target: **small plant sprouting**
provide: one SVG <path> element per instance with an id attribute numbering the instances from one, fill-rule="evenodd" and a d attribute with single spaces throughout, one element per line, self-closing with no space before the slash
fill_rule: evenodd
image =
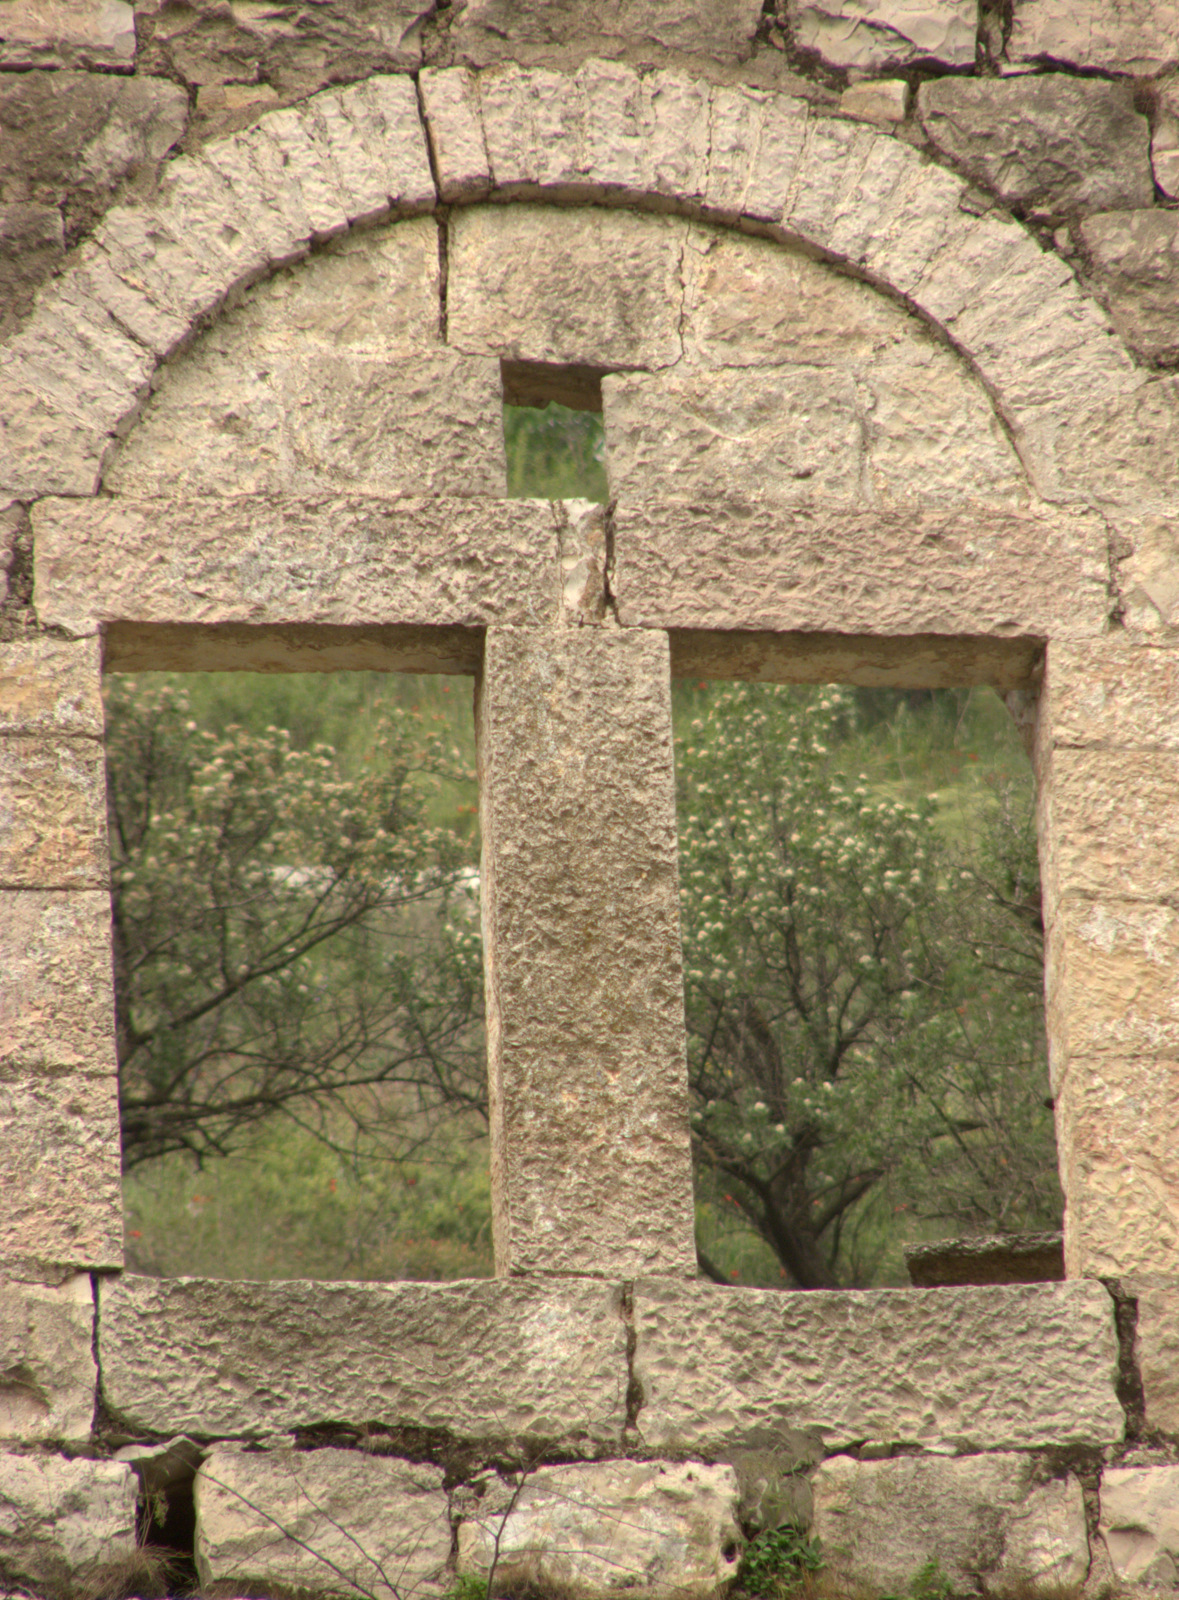
<path id="1" fill-rule="evenodd" d="M 737 1581 L 737 1588 L 743 1594 L 763 1600 L 775 1600 L 800 1586 L 805 1575 L 819 1571 L 823 1565 L 818 1541 L 810 1538 L 798 1528 L 786 1526 L 765 1531 L 752 1540 L 745 1551 Z"/>
<path id="2" fill-rule="evenodd" d="M 488 1586 L 486 1577 L 471 1573 L 457 1573 L 453 1583 L 444 1600 L 488 1600 Z"/>

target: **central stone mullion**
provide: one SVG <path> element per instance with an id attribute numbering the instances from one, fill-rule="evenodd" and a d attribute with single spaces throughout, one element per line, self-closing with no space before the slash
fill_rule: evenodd
<path id="1" fill-rule="evenodd" d="M 499 1275 L 554 1273 L 630 1277 L 646 1274 L 695 1275 L 695 1263 L 680 939 L 668 639 L 662 631 L 556 626 L 489 628 L 476 707 L 483 849 L 482 892 L 487 1005 L 495 1255 Z"/>

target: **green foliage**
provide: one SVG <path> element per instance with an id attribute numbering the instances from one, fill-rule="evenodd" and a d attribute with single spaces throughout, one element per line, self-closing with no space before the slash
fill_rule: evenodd
<path id="1" fill-rule="evenodd" d="M 443 1600 L 487 1600 L 488 1585 L 485 1578 L 469 1573 L 456 1573 L 452 1585 Z"/>
<path id="2" fill-rule="evenodd" d="M 604 436 L 601 415 L 551 403 L 542 408 L 504 406 L 505 439 L 508 462 L 508 493 L 513 496 L 537 498 L 582 498 L 604 502 L 608 498 L 604 464 Z"/>
<path id="3" fill-rule="evenodd" d="M 818 1542 L 793 1526 L 764 1531 L 751 1541 L 744 1552 L 736 1583 L 738 1592 L 762 1600 L 774 1600 L 798 1587 L 804 1575 L 822 1570 L 823 1563 Z"/>
<path id="4" fill-rule="evenodd" d="M 916 1572 L 910 1583 L 909 1594 L 912 1600 L 953 1600 L 954 1592 L 953 1586 L 936 1559 L 931 1559 Z"/>
<path id="5" fill-rule="evenodd" d="M 121 1113 L 126 1167 L 181 1149 L 199 1159 L 233 1149 L 256 1124 L 280 1110 L 332 1141 L 340 1119 L 384 1142 L 397 1122 L 396 1148 L 407 1154 L 425 1136 L 424 1118 L 439 1107 L 481 1109 L 485 1095 L 479 1072 L 480 977 L 469 837 L 431 821 L 426 797 L 446 782 L 471 781 L 444 726 L 392 704 L 374 718 L 370 743 L 351 778 L 326 744 L 298 749 L 285 728 L 201 727 L 186 692 L 167 679 L 149 686 L 113 679 L 108 695 L 108 770 Z M 390 1117 L 390 1095 L 397 1095 L 400 1118 Z"/>
<path id="6" fill-rule="evenodd" d="M 702 1260 L 715 1276 L 750 1281 L 722 1247 L 725 1232 L 756 1235 L 773 1255 L 761 1255 L 755 1277 L 808 1287 L 868 1281 L 898 1234 L 895 1218 L 945 1229 L 1049 1226 L 1059 1217 L 1043 1048 L 1037 878 L 1030 815 L 1007 792 L 974 798 L 946 829 L 938 794 L 916 795 L 907 782 L 860 766 L 873 748 L 860 732 L 856 698 L 845 691 L 736 685 L 693 696 L 677 746 L 680 804 L 681 905 Z M 950 835 L 971 834 L 970 854 Z"/>

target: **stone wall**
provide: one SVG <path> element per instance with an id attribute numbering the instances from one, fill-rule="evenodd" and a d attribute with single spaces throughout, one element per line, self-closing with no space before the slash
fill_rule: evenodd
<path id="1" fill-rule="evenodd" d="M 506 1586 L 710 1595 L 731 1582 L 749 1537 L 787 1522 L 811 1529 L 854 1579 L 893 1593 L 931 1560 L 961 1589 L 1174 1582 L 1179 1574 L 1179 1032 L 1174 803 L 1178 716 L 1179 7 L 1154 0 L 827 0 L 601 0 L 227 4 L 220 0 L 8 0 L 0 9 L 0 972 L 1 1233 L 0 1586 L 42 1595 L 113 1596 L 159 1586 L 140 1543 L 161 1512 L 210 1593 L 440 1593 L 493 1565 Z M 235 668 L 465 672 L 477 679 L 497 1281 L 435 1286 L 156 1282 L 123 1275 L 99 683 L 102 670 Z M 785 681 L 996 685 L 1027 729 L 1037 760 L 1051 1061 L 1066 1212 L 1067 1283 L 806 1296 L 695 1283 L 670 741 L 672 673 Z M 609 507 L 506 499 L 501 362 L 601 376 Z"/>

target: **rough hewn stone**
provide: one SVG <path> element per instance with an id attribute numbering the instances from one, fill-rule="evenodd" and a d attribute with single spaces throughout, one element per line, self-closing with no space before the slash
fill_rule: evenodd
<path id="1" fill-rule="evenodd" d="M 361 1593 L 373 1600 L 396 1600 L 443 1592 L 452 1536 L 442 1469 L 332 1448 L 301 1452 L 283 1448 L 255 1454 L 216 1448 L 205 1459 L 195 1478 L 197 1571 L 203 1588 L 234 1594 L 280 1586 L 303 1595 Z"/>
<path id="2" fill-rule="evenodd" d="M 117 1083 L 112 1058 L 104 1071 L 59 1071 L 12 1062 L 0 1069 L 0 1175 L 5 1201 L 0 1218 L 0 1260 L 109 1270 L 121 1268 L 123 1228 Z"/>
<path id="3" fill-rule="evenodd" d="M 93 68 L 129 68 L 135 61 L 136 41 L 134 8 L 127 0 L 7 0 L 0 17 L 0 66 L 11 68 L 48 67 L 83 65 Z"/>
<path id="4" fill-rule="evenodd" d="M 1118 524 L 1131 528 L 1151 508 L 1160 508 L 1168 519 L 1175 519 L 1174 461 L 1179 453 L 1179 380 L 1172 376 L 1141 378 L 1125 395 L 1081 409 L 1079 403 L 1061 413 L 1056 422 L 1053 454 L 1057 480 L 1064 493 L 1084 493 L 1103 505 L 1119 509 Z M 1136 582 L 1139 568 L 1132 559 L 1128 567 L 1123 562 L 1123 581 Z M 1140 544 L 1149 542 L 1149 528 L 1140 524 Z M 1119 508 L 1131 508 L 1129 517 Z"/>
<path id="5" fill-rule="evenodd" d="M 1179 994 L 1173 978 L 1179 962 L 1179 914 L 1169 906 L 1108 897 L 1095 901 L 1066 895 L 1055 909 L 1049 892 L 1045 909 L 1050 921 L 1046 966 L 1050 1035 L 1063 1056 L 1159 1056 L 1173 1058 L 1179 1051 Z"/>
<path id="6" fill-rule="evenodd" d="M 1136 1583 L 1152 1588 L 1173 1587 L 1179 1579 L 1179 1466 L 1162 1466 L 1139 1468 L 1106 1468 L 1101 1477 L 1099 1534 L 1104 1541 L 1118 1579 L 1124 1583 Z"/>
<path id="7" fill-rule="evenodd" d="M 625 626 L 889 634 L 933 633 L 999 637 L 1095 637 L 1103 632 L 1108 607 L 1104 531 L 1098 518 L 1007 512 L 986 506 L 949 512 L 918 508 L 870 509 L 825 504 L 817 498 L 811 503 L 788 506 L 721 500 L 674 506 L 662 502 L 620 503 L 615 514 L 615 570 L 611 585 Z"/>
<path id="8" fill-rule="evenodd" d="M 28 1444 L 48 1442 L 81 1443 L 89 1439 L 96 1395 L 97 1371 L 92 1350 L 94 1309 L 89 1275 L 77 1273 L 58 1286 L 0 1280 L 0 1439 Z M 6 1490 L 0 1480 L 0 1504 Z"/>
<path id="9" fill-rule="evenodd" d="M 854 84 L 840 94 L 839 109 L 843 114 L 861 120 L 887 126 L 903 122 L 907 114 L 910 92 L 908 83 L 902 79 L 884 79 Z"/>
<path id="10" fill-rule="evenodd" d="M 1119 0 L 1112 6 L 1108 0 L 1071 0 L 1064 6 L 1057 0 L 1015 0 L 1011 33 L 1006 53 L 1010 63 L 1058 63 L 1137 76 L 1152 75 L 1179 62 L 1179 9 L 1174 0 Z"/>
<path id="11" fill-rule="evenodd" d="M 103 736 L 104 722 L 101 694 L 101 660 L 98 640 L 74 642 L 40 635 L 0 645 L 0 734 L 42 734 Z"/>
<path id="12" fill-rule="evenodd" d="M 607 607 L 605 576 L 607 553 L 606 508 L 599 503 L 581 500 L 560 502 L 558 530 L 563 604 L 566 619 L 580 624 L 600 624 L 605 618 Z"/>
<path id="13" fill-rule="evenodd" d="M 916 332 L 870 359 L 827 367 L 790 366 L 697 370 L 681 366 L 669 373 L 615 375 L 603 381 L 609 481 L 612 497 L 648 501 L 661 494 L 669 505 L 730 496 L 746 503 L 876 505 L 970 503 L 1012 508 L 1027 500 L 1023 472 L 985 394 L 952 357 Z"/>
<path id="14" fill-rule="evenodd" d="M 479 207 L 457 212 L 451 219 L 448 291 L 448 338 L 456 348 L 471 354 L 556 363 L 661 367 L 677 362 L 682 350 L 678 327 L 682 290 L 680 267 L 686 225 L 680 220 L 604 210 L 565 211 L 544 207 Z"/>
<path id="15" fill-rule="evenodd" d="M 36 545 L 35 601 L 41 620 L 82 635 L 111 620 L 181 624 L 298 623 L 354 626 L 392 622 L 437 626 L 479 627 L 496 620 L 542 621 L 553 616 L 559 602 L 556 527 L 548 502 L 427 499 L 389 501 L 340 496 L 306 499 L 248 496 L 134 501 L 115 498 L 89 504 L 66 499 L 42 501 L 34 510 Z"/>
<path id="16" fill-rule="evenodd" d="M 1042 715 L 1048 734 L 1058 745 L 1140 747 L 1179 751 L 1179 651 L 1134 644 L 1114 636 L 1080 646 L 1055 640 L 1049 644 Z"/>
<path id="17" fill-rule="evenodd" d="M 973 67 L 976 50 L 977 10 L 971 0 L 942 0 L 832 0 L 791 0 L 789 11 L 795 44 L 803 50 L 817 52 L 827 65 L 877 72 L 921 61 L 959 67 Z"/>
<path id="18" fill-rule="evenodd" d="M 1160 94 L 1152 120 L 1151 159 L 1155 182 L 1168 199 L 1179 199 L 1179 89 L 1173 82 Z"/>
<path id="19" fill-rule="evenodd" d="M 1167 1264 L 1173 1275 L 1142 1278 L 1131 1275 L 1122 1281 L 1124 1289 L 1137 1300 L 1137 1320 L 1135 1333 L 1134 1356 L 1142 1379 L 1147 1429 L 1174 1437 L 1179 1436 L 1179 1283 L 1174 1276 L 1174 1238 L 1179 1232 L 1177 1225 L 1172 1232 L 1171 1251 Z"/>
<path id="20" fill-rule="evenodd" d="M 1050 839 L 1049 862 L 1054 897 L 1069 892 L 1162 900 L 1179 894 L 1179 819 L 1174 802 L 1179 785 L 1179 754 L 1168 751 L 1134 751 L 1119 747 L 1103 750 L 1056 749 L 1053 754 L 1046 806 Z"/>
<path id="21" fill-rule="evenodd" d="M 5 608 L 12 593 L 11 579 L 22 535 L 28 535 L 27 509 L 18 501 L 11 500 L 6 502 L 0 500 L 0 612 Z M 12 688 L 0 687 L 0 697 L 12 694 Z M 6 668 L 0 665 L 0 673 L 5 673 Z"/>
<path id="22" fill-rule="evenodd" d="M 0 887 L 74 889 L 107 887 L 105 777 L 101 745 L 92 740 L 0 735 Z"/>
<path id="23" fill-rule="evenodd" d="M 957 1594 L 1019 1585 L 1066 1587 L 1083 1583 L 1090 1563 L 1081 1483 L 1073 1476 L 1038 1481 L 1037 1465 L 1025 1455 L 995 1454 L 955 1460 L 911 1458 L 862 1462 L 839 1456 L 822 1464 L 813 1477 L 814 1529 L 831 1565 L 854 1581 L 905 1593 L 919 1572 L 933 1563 Z"/>
<path id="24" fill-rule="evenodd" d="M 1179 360 L 1179 216 L 1173 210 L 1153 209 L 1103 213 L 1083 219 L 1079 229 L 1099 285 L 1105 292 L 1115 327 L 1130 348 L 1146 360 L 1175 365 Z"/>
<path id="25" fill-rule="evenodd" d="M 1083 207 L 1095 209 L 1146 206 L 1154 200 L 1147 119 L 1135 110 L 1132 86 L 1061 74 L 999 80 L 950 78 L 923 82 L 917 93 L 917 115 L 936 148 L 970 177 L 1008 203 L 1051 214 Z"/>
<path id="26" fill-rule="evenodd" d="M 1075 1283 L 952 1289 L 787 1293 L 648 1281 L 634 1287 L 635 1374 L 644 1395 L 636 1426 L 648 1449 L 721 1453 L 735 1446 L 768 1446 L 794 1429 L 818 1433 L 829 1450 L 864 1440 L 918 1444 L 939 1452 L 1031 1448 L 1068 1443 L 1093 1445 L 1120 1440 L 1124 1419 L 1114 1391 L 1117 1358 L 1111 1299 L 1099 1284 Z"/>
<path id="27" fill-rule="evenodd" d="M 420 8 L 403 0 L 330 0 L 311 9 L 291 4 L 270 5 L 263 11 L 241 7 L 229 13 L 215 0 L 198 0 L 180 7 L 166 0 L 139 0 L 140 70 L 164 73 L 206 91 L 221 84 L 230 89 L 266 83 L 284 99 L 301 99 L 331 83 L 348 82 L 380 73 L 414 70 L 420 63 Z M 205 95 L 202 131 L 206 137 L 222 126 L 240 124 L 229 102 Z"/>
<path id="28" fill-rule="evenodd" d="M 886 296 L 796 251 L 773 241 L 697 225 L 688 229 L 683 266 L 685 289 L 681 328 L 686 362 L 732 368 L 790 365 L 868 371 L 876 359 L 892 350 L 926 350 L 930 343 L 919 325 Z"/>
<path id="29" fill-rule="evenodd" d="M 488 630 L 477 711 L 483 853 L 482 912 L 488 963 L 488 1034 L 494 1231 L 499 1272 L 596 1273 L 629 1278 L 643 1272 L 695 1275 L 680 947 L 668 649 L 664 636 L 604 628 L 543 630 L 496 627 Z"/>
<path id="30" fill-rule="evenodd" d="M 759 0 L 717 0 L 707 7 L 685 0 L 607 0 L 589 12 L 576 0 L 469 0 L 452 27 L 449 41 L 457 60 L 479 67 L 507 59 L 560 63 L 581 55 L 609 57 L 627 51 L 649 52 L 652 47 L 676 53 L 692 53 L 723 62 L 749 57 L 761 15 Z"/>
<path id="31" fill-rule="evenodd" d="M 617 1462 L 542 1468 L 528 1475 L 514 1500 L 499 1486 L 471 1505 L 458 1526 L 458 1570 L 485 1576 L 494 1560 L 505 1584 L 517 1573 L 545 1589 L 569 1586 L 586 1593 L 625 1593 L 712 1597 L 735 1575 L 743 1537 L 736 1517 L 739 1495 L 737 1475 L 730 1465 Z"/>
<path id="32" fill-rule="evenodd" d="M 133 1427 L 167 1435 L 181 1430 L 195 1437 L 255 1435 L 326 1423 L 443 1429 L 459 1438 L 554 1443 L 577 1454 L 620 1439 L 625 1416 L 625 1331 L 616 1287 L 602 1283 L 567 1281 L 542 1285 L 485 1281 L 445 1284 L 246 1283 L 197 1280 L 159 1280 L 127 1276 L 99 1286 L 99 1354 L 108 1404 Z"/>
<path id="33" fill-rule="evenodd" d="M 6 976 L 0 995 L 0 1065 L 102 1072 L 114 1070 L 113 1011 L 109 892 L 105 889 L 89 891 L 0 890 L 0 968 Z"/>
<path id="34" fill-rule="evenodd" d="M 134 1471 L 124 1463 L 83 1459 L 67 1460 L 52 1455 L 0 1455 L 0 1580 L 8 1590 L 60 1596 L 62 1600 L 87 1600 L 88 1596 L 118 1593 L 137 1586 L 137 1577 L 148 1577 L 148 1569 L 137 1554 L 135 1518 L 138 1487 Z"/>
<path id="35" fill-rule="evenodd" d="M 1061 1178 L 1067 1200 L 1065 1224 L 1067 1270 L 1071 1276 L 1116 1278 L 1128 1273 L 1172 1270 L 1179 1244 L 1179 1060 L 1109 1055 L 1096 1059 L 1075 1055 L 1056 1065 L 1055 1109 Z"/>

